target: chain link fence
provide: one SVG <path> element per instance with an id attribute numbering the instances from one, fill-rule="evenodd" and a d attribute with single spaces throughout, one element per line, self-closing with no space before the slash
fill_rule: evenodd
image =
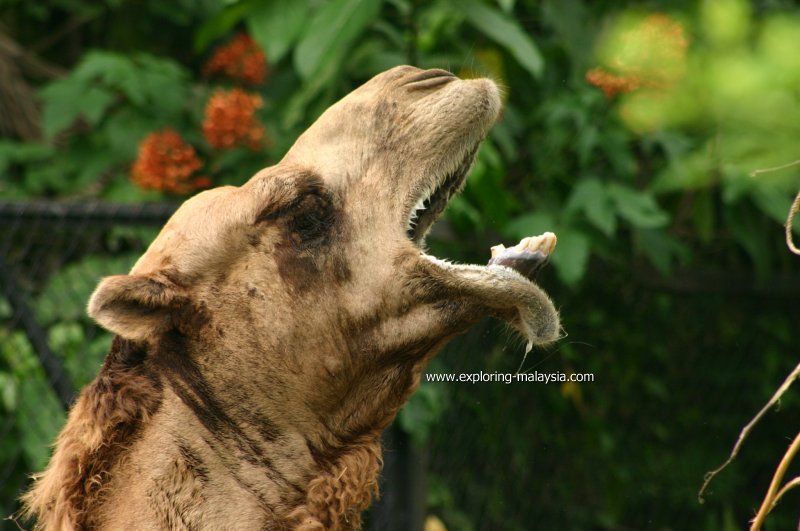
<path id="1" fill-rule="evenodd" d="M 45 467 L 49 454 L 49 449 L 65 418 L 65 413 L 79 389 L 96 375 L 112 339 L 86 316 L 85 307 L 88 297 L 101 277 L 128 271 L 176 207 L 168 204 L 116 205 L 101 203 L 1 203 L 0 207 L 0 410 L 3 414 L 0 429 L 0 511 L 7 516 L 17 508 L 17 498 L 27 484 L 29 474 Z"/>

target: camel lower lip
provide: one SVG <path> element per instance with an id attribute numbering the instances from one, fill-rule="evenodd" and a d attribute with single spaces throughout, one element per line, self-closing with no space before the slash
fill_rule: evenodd
<path id="1" fill-rule="evenodd" d="M 501 244 L 491 248 L 492 256 L 488 263 L 489 266 L 496 265 L 508 267 L 519 273 L 529 280 L 533 280 L 538 272 L 548 263 L 550 256 L 556 247 L 557 239 L 556 235 L 550 231 L 538 236 L 524 238 L 515 247 L 507 248 Z"/>
<path id="2" fill-rule="evenodd" d="M 507 251 L 501 255 L 490 259 L 487 265 L 501 265 L 513 269 L 528 279 L 532 280 L 538 271 L 544 267 L 549 260 L 549 255 L 538 251 L 534 252 L 523 251 L 521 252 Z"/>

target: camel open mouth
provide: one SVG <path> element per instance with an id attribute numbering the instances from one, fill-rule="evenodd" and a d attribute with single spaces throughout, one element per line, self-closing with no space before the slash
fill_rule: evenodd
<path id="1" fill-rule="evenodd" d="M 445 209 L 451 199 L 462 190 L 468 173 L 474 161 L 479 143 L 469 150 L 453 172 L 445 174 L 435 181 L 435 187 L 422 191 L 407 217 L 406 232 L 409 239 L 417 246 L 421 246 L 427 233 Z"/>

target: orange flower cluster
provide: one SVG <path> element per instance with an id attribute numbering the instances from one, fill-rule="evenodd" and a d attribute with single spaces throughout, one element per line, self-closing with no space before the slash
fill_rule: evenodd
<path id="1" fill-rule="evenodd" d="M 159 132 L 150 133 L 139 145 L 138 155 L 131 172 L 131 180 L 142 188 L 164 191 L 178 194 L 182 194 L 210 186 L 211 182 L 208 177 L 195 175 L 196 171 L 202 167 L 202 163 L 193 147 L 185 142 L 178 133 L 171 129 L 166 129 Z"/>
<path id="2" fill-rule="evenodd" d="M 265 55 L 249 35 L 241 32 L 227 44 L 218 48 L 206 64 L 203 70 L 204 75 L 208 77 L 217 75 L 224 76 L 246 85 L 254 86 L 264 84 L 268 71 Z"/>
<path id="3" fill-rule="evenodd" d="M 591 84 L 600 88 L 609 99 L 620 93 L 628 93 L 643 87 L 658 89 L 667 88 L 683 75 L 686 51 L 688 45 L 683 26 L 667 15 L 658 13 L 648 16 L 637 25 L 618 36 L 617 49 L 610 66 L 617 74 L 601 67 L 589 70 L 586 75 L 586 80 Z"/>
<path id="4" fill-rule="evenodd" d="M 586 79 L 590 84 L 598 87 L 604 92 L 607 98 L 612 98 L 619 93 L 626 93 L 631 92 L 642 86 L 642 80 L 634 76 L 618 75 L 613 74 L 600 67 L 589 70 L 586 74 Z"/>
<path id="5" fill-rule="evenodd" d="M 262 147 L 265 142 L 265 129 L 255 116 L 255 111 L 264 104 L 260 96 L 236 88 L 228 91 L 222 90 L 216 90 L 207 103 L 202 129 L 206 139 L 211 146 L 216 149 L 228 149 L 238 146 L 244 146 L 254 151 Z"/>

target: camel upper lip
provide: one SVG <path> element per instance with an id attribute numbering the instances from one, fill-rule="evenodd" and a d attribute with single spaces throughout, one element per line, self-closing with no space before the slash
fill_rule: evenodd
<path id="1" fill-rule="evenodd" d="M 432 88 L 454 81 L 458 79 L 453 73 L 440 69 L 429 69 L 413 75 L 412 75 L 401 84 L 410 90 L 416 90 Z"/>

